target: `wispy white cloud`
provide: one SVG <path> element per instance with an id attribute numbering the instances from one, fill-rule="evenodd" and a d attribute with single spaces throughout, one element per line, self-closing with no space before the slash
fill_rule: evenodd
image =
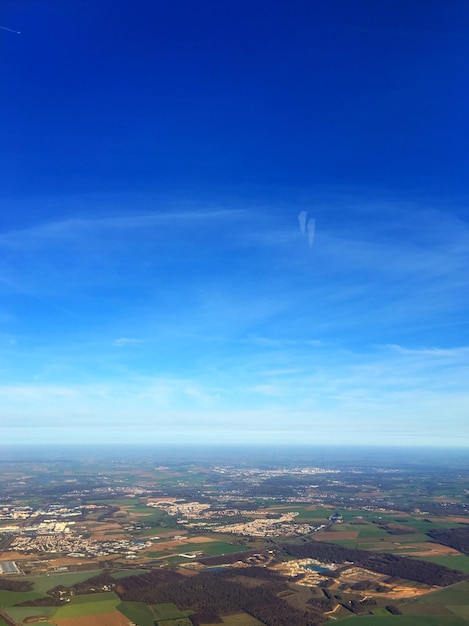
<path id="1" fill-rule="evenodd" d="M 132 212 L 106 216 L 69 218 L 62 220 L 44 222 L 36 225 L 0 233 L 0 246 L 11 247 L 20 247 L 25 244 L 31 245 L 36 241 L 38 245 L 43 241 L 49 242 L 53 240 L 61 241 L 65 239 L 80 237 L 93 231 L 103 232 L 122 231 L 126 234 L 135 230 L 174 225 L 178 228 L 193 228 L 195 224 L 204 224 L 212 222 L 219 222 L 232 221 L 246 216 L 246 211 L 242 209 L 225 209 L 207 210 L 201 209 L 190 211 L 177 209 L 173 211 L 162 210 L 145 213 Z"/>
<path id="2" fill-rule="evenodd" d="M 113 345 L 117 347 L 122 347 L 142 344 L 146 341 L 142 339 L 141 339 L 126 337 L 122 337 L 118 338 L 113 341 Z"/>
<path id="3" fill-rule="evenodd" d="M 465 359 L 469 361 L 469 346 L 461 346 L 450 348 L 439 348 L 435 347 L 427 348 L 411 348 L 393 344 L 389 344 L 389 349 L 400 354 L 425 358 L 434 357 L 437 359 L 449 359 L 456 360 Z"/>
<path id="4" fill-rule="evenodd" d="M 304 247 L 293 210 L 291 224 L 265 209 L 257 212 L 231 210 L 131 215 L 69 220 L 0 235 L 0 252 L 7 258 L 2 268 L 6 281 L 21 288 L 23 296 L 38 294 L 54 308 L 68 304 L 76 317 L 67 321 L 57 314 L 49 324 L 50 310 L 36 311 L 40 321 L 26 313 L 19 294 L 9 296 L 14 327 L 6 333 L 21 337 L 20 345 L 7 348 L 13 354 L 1 373 L 11 384 L 0 389 L 5 417 L 17 415 L 16 425 L 41 423 L 67 428 L 67 415 L 73 416 L 73 423 L 115 425 L 122 429 L 137 416 L 142 429 L 159 426 L 167 432 L 172 418 L 187 429 L 196 421 L 204 431 L 236 433 L 242 423 L 248 432 L 284 432 L 285 422 L 299 435 L 326 422 L 342 434 L 350 421 L 377 433 L 392 421 L 396 431 L 406 432 L 443 412 L 452 424 L 460 426 L 467 401 L 466 389 L 469 376 L 469 348 L 442 332 L 446 325 L 464 322 L 469 299 L 468 232 L 457 220 L 446 219 L 437 226 L 439 213 L 420 212 L 417 222 L 390 216 L 388 225 L 368 223 L 360 230 L 359 220 L 337 229 L 323 217 L 318 219 L 314 247 Z M 403 235 L 421 223 L 419 232 Z"/>

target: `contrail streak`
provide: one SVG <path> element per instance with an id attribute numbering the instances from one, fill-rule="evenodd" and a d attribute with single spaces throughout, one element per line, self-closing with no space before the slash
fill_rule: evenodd
<path id="1" fill-rule="evenodd" d="M 19 31 L 14 30 L 7 27 L 3 26 L 0 25 L 0 29 L 1 29 L 17 34 L 21 34 L 21 32 Z"/>

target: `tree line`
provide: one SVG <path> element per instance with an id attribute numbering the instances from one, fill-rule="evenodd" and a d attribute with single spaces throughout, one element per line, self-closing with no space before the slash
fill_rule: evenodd
<path id="1" fill-rule="evenodd" d="M 445 529 L 440 529 L 431 531 L 427 534 L 439 543 L 453 548 L 459 551 L 469 555 L 469 526 L 462 527 L 458 527 Z"/>

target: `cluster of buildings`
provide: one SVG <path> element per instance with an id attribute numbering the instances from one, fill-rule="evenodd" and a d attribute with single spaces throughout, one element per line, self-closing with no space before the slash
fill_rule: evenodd
<path id="1" fill-rule="evenodd" d="M 213 532 L 220 532 L 255 537 L 263 537 L 265 538 L 278 536 L 289 537 L 299 536 L 311 533 L 318 528 L 308 523 L 294 523 L 293 521 L 299 512 L 287 512 L 274 519 L 270 519 L 264 518 L 242 523 L 223 525 L 213 528 Z"/>
<path id="2" fill-rule="evenodd" d="M 170 515 L 181 515 L 185 517 L 178 519 L 178 523 L 188 528 L 200 530 L 210 528 L 211 531 L 228 533 L 246 536 L 261 537 L 272 537 L 277 536 L 292 537 L 306 535 L 322 528 L 308 523 L 294 523 L 294 518 L 299 514 L 295 512 L 290 512 L 277 516 L 273 519 L 264 517 L 249 521 L 231 524 L 216 522 L 221 518 L 243 516 L 259 516 L 258 511 L 241 510 L 236 508 L 218 509 L 212 509 L 210 503 L 186 502 L 175 499 L 149 501 L 147 506 L 164 510 Z M 201 520 L 211 520 L 207 522 Z M 197 520 L 192 522 L 189 520 Z"/>
<path id="3" fill-rule="evenodd" d="M 335 469 L 328 469 L 316 467 L 296 468 L 265 469 L 257 468 L 236 468 L 238 467 L 229 468 L 221 466 L 217 466 L 212 470 L 216 473 L 221 474 L 225 474 L 232 479 L 241 479 L 248 484 L 259 484 L 265 480 L 275 478 L 287 476 L 299 476 L 299 477 L 330 474 L 339 474 L 341 470 Z"/>
<path id="4" fill-rule="evenodd" d="M 201 519 L 207 510 L 211 508 L 210 504 L 194 502 L 186 502 L 173 498 L 171 499 L 167 498 L 163 500 L 149 501 L 146 506 L 165 510 L 168 515 L 182 515 L 189 519 Z"/>
<path id="5" fill-rule="evenodd" d="M 8 549 L 12 551 L 28 554 L 55 553 L 64 554 L 69 557 L 82 558 L 80 557 L 96 558 L 114 555 L 121 555 L 127 558 L 137 558 L 138 552 L 151 545 L 151 542 L 138 542 L 128 539 L 112 539 L 101 541 L 94 541 L 79 535 L 51 531 L 46 534 L 34 535 L 21 535 L 14 538 Z"/>
<path id="6" fill-rule="evenodd" d="M 137 558 L 138 552 L 149 546 L 151 542 L 134 541 L 133 539 L 114 539 L 94 540 L 81 534 L 77 529 L 75 520 L 80 521 L 88 511 L 100 508 L 97 504 L 87 504 L 77 507 L 68 507 L 61 505 L 52 505 L 42 508 L 35 508 L 28 506 L 19 506 L 11 504 L 0 507 L 0 519 L 4 522 L 0 527 L 0 531 L 7 540 L 4 546 L 5 551 L 27 554 L 59 554 L 77 558 L 81 557 L 96 558 L 117 555 L 127 558 Z"/>

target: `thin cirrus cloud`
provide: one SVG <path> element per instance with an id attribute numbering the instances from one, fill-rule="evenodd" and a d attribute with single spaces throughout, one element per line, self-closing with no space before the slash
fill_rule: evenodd
<path id="1" fill-rule="evenodd" d="M 3 319 L 11 327 L 3 335 L 18 338 L 0 362 L 6 384 L 0 389 L 3 417 L 16 416 L 15 429 L 41 424 L 50 429 L 88 431 L 93 423 L 117 430 L 116 439 L 124 440 L 129 424 L 138 420 L 139 429 L 171 439 L 174 419 L 189 437 L 242 438 L 238 426 L 245 423 L 245 437 L 317 441 L 317 429 L 328 423 L 330 431 L 321 433 L 321 440 L 333 443 L 355 428 L 357 443 L 368 429 L 372 441 L 386 428 L 398 442 L 403 433 L 416 443 L 423 423 L 440 411 L 450 411 L 455 427 L 466 431 L 462 420 L 469 350 L 450 333 L 464 323 L 468 277 L 467 231 L 456 218 L 444 217 L 438 235 L 437 212 L 420 212 L 420 231 L 408 236 L 415 218 L 407 222 L 398 210 L 385 226 L 364 221 L 360 229 L 358 208 L 349 221 L 350 229 L 319 214 L 313 247 L 304 246 L 295 211 L 280 214 L 263 209 L 203 211 L 198 212 L 161 213 L 75 218 L 4 233 L 0 238 L 0 248 L 5 257 Z M 451 446 L 455 435 L 441 433 L 433 422 L 432 431 Z M 34 316 L 23 306 L 36 297 Z M 284 424 L 288 423 L 292 433 L 285 435 Z M 10 429 L 11 440 L 20 437 Z M 63 314 L 68 306 L 74 316 Z"/>
<path id="2" fill-rule="evenodd" d="M 121 337 L 114 340 L 113 343 L 114 346 L 118 347 L 135 346 L 141 344 L 145 342 L 145 341 L 146 340 L 127 337 Z"/>

